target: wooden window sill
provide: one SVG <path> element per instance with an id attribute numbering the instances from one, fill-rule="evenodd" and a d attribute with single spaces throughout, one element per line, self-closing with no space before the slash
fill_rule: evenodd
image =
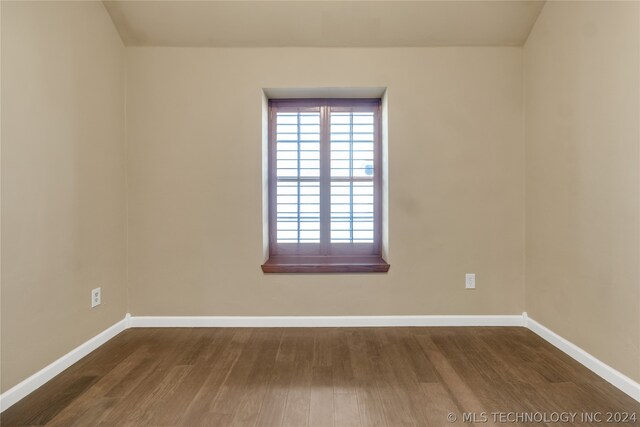
<path id="1" fill-rule="evenodd" d="M 264 273 L 384 273 L 388 272 L 390 265 L 380 257 L 329 257 L 325 258 L 321 257 L 272 257 L 261 266 Z"/>

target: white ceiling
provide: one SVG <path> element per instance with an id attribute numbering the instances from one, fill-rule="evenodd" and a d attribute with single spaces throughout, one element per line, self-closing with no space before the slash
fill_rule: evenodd
<path id="1" fill-rule="evenodd" d="M 507 0 L 499 1 L 459 1 L 455 0 L 435 1 L 369 1 L 365 0 L 335 1 L 323 0 L 317 1 L 295 0 L 284 1 L 262 0 L 203 1 L 125 0 L 127 1 L 103 1 L 126 46 L 186 46 L 253 47 L 306 46 L 347 47 L 456 46 L 516 46 L 524 43 L 544 3 L 540 1 Z"/>

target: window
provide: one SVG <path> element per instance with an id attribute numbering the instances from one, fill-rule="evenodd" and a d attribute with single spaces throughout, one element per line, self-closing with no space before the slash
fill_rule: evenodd
<path id="1" fill-rule="evenodd" d="M 270 100 L 269 108 L 269 259 L 262 267 L 264 272 L 387 272 L 390 266 L 381 258 L 381 184 L 380 99 L 305 99 L 301 100 Z"/>

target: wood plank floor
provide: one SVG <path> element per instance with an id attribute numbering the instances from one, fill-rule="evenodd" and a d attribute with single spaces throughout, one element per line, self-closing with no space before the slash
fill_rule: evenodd
<path id="1" fill-rule="evenodd" d="M 476 426 L 505 424 L 532 425 L 603 425 L 607 412 L 640 414 L 640 405 L 525 328 L 221 328 L 167 329 L 145 328 L 127 330 L 3 413 L 0 420 L 2 426 L 25 425 L 82 426 L 112 425 L 117 426 L 322 426 L 451 426 L 450 412 L 458 418 L 456 424 L 473 424 L 462 420 L 463 413 L 476 413 Z M 540 422 L 527 423 L 495 418 L 491 412 L 528 414 L 548 417 Z M 601 413 L 601 422 L 584 423 L 579 414 L 569 422 L 555 422 L 554 414 L 563 413 Z M 638 426 L 637 420 L 617 425 Z M 482 412 L 489 418 L 483 423 Z"/>

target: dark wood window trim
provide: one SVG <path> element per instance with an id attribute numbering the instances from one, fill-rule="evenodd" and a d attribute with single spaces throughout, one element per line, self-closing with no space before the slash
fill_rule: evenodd
<path id="1" fill-rule="evenodd" d="M 263 272 L 268 273 L 384 273 L 388 271 L 391 266 L 378 256 L 364 257 L 341 257 L 334 259 L 327 258 L 323 259 L 314 259 L 314 257 L 279 257 L 270 257 L 262 267 Z"/>
<path id="2" fill-rule="evenodd" d="M 264 273 L 353 273 L 388 272 L 389 266 L 382 257 L 382 243 L 381 234 L 382 192 L 381 125 L 380 108 L 381 104 L 379 99 L 293 99 L 289 100 L 270 100 L 269 105 L 269 176 L 269 259 L 261 266 Z M 276 165 L 277 148 L 276 139 L 276 118 L 278 112 L 310 112 L 319 113 L 320 118 L 319 151 L 319 177 L 310 180 L 318 183 L 320 220 L 319 242 L 309 243 L 300 243 L 299 233 L 297 243 L 283 243 L 276 240 L 277 191 L 278 181 Z M 373 243 L 331 243 L 330 219 L 331 213 L 331 183 L 341 181 L 331 177 L 330 116 L 332 112 L 374 112 L 373 160 L 374 176 L 362 180 L 373 184 Z M 344 182 L 357 182 L 359 178 L 344 178 Z"/>

